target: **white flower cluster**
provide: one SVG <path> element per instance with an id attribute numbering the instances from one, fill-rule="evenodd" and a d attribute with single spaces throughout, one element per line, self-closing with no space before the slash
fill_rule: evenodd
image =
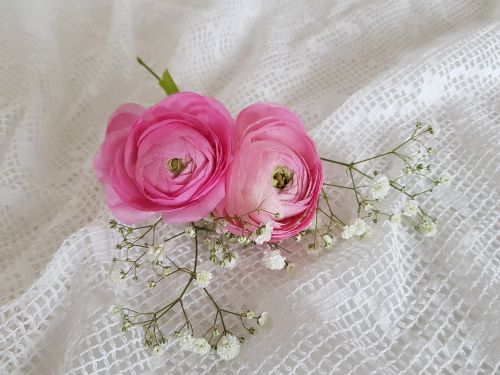
<path id="1" fill-rule="evenodd" d="M 157 244 L 159 245 L 154 245 L 149 247 L 148 252 L 148 258 L 150 261 L 154 261 L 161 262 L 165 259 L 164 254 L 165 249 L 163 244 Z"/>
<path id="2" fill-rule="evenodd" d="M 279 270 L 283 269 L 286 265 L 286 257 L 282 256 L 280 251 L 278 250 L 273 250 L 271 251 L 266 251 L 263 256 L 262 261 L 265 267 L 271 270 Z"/>
<path id="3" fill-rule="evenodd" d="M 322 242 L 323 247 L 327 249 L 332 247 L 331 246 L 336 242 L 336 237 L 326 233 L 327 234 L 323 234 L 322 236 L 323 244 Z"/>
<path id="4" fill-rule="evenodd" d="M 210 343 L 204 338 L 194 338 L 191 334 L 183 333 L 179 333 L 178 341 L 179 345 L 183 350 L 199 354 L 205 355 L 209 353 L 211 349 Z"/>
<path id="5" fill-rule="evenodd" d="M 350 225 L 346 225 L 343 229 L 341 235 L 343 239 L 348 239 L 354 236 L 362 236 L 367 233 L 367 232 L 369 228 L 363 219 L 359 218 L 356 218 Z"/>
<path id="6" fill-rule="evenodd" d="M 207 287 L 210 283 L 213 277 L 212 273 L 208 271 L 200 271 L 196 273 L 195 284 L 197 286 L 201 288 L 203 288 Z"/>
<path id="7" fill-rule="evenodd" d="M 443 185 L 450 185 L 452 180 L 451 176 L 449 173 L 445 172 L 436 180 L 436 185 L 440 186 Z"/>
<path id="8" fill-rule="evenodd" d="M 268 221 L 265 226 L 259 226 L 256 230 L 252 235 L 252 237 L 254 241 L 257 245 L 261 245 L 266 242 L 270 241 L 272 234 L 273 227 L 270 221 Z"/>
<path id="9" fill-rule="evenodd" d="M 413 217 L 417 215 L 419 207 L 418 203 L 414 200 L 411 200 L 407 202 L 403 209 L 402 214 L 405 216 L 409 217 Z"/>
<path id="10" fill-rule="evenodd" d="M 239 354 L 240 350 L 240 342 L 238 338 L 230 334 L 226 334 L 228 335 L 223 336 L 217 345 L 216 351 L 218 356 L 223 360 L 228 361 L 233 359 Z"/>
<path id="11" fill-rule="evenodd" d="M 113 305 L 109 307 L 108 314 L 109 316 L 112 320 L 117 321 L 121 318 L 123 309 L 123 307 L 119 305 Z"/>
<path id="12" fill-rule="evenodd" d="M 274 271 L 281 270 L 286 267 L 286 259 L 281 253 L 279 250 L 270 250 L 272 251 L 267 251 L 265 252 L 263 257 L 262 258 L 262 263 L 264 263 L 264 266 L 269 269 Z"/>
<path id="13" fill-rule="evenodd" d="M 435 235 L 436 233 L 436 226 L 435 221 L 427 217 L 423 217 L 416 227 L 417 231 L 418 231 L 427 237 L 431 237 Z"/>
<path id="14" fill-rule="evenodd" d="M 387 176 L 386 176 L 382 174 L 377 174 L 372 183 L 370 192 L 372 199 L 377 200 L 379 200 L 385 198 L 389 192 L 390 186 L 390 182 Z"/>
<path id="15" fill-rule="evenodd" d="M 394 224 L 400 224 L 402 220 L 400 215 L 398 214 L 391 214 L 389 218 L 390 222 Z"/>

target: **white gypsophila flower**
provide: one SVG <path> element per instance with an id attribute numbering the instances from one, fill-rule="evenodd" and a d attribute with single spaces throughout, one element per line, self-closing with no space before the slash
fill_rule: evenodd
<path id="1" fill-rule="evenodd" d="M 191 340 L 191 350 L 195 353 L 204 355 L 209 353 L 211 349 L 211 346 L 209 342 L 204 338 L 195 338 Z"/>
<path id="2" fill-rule="evenodd" d="M 214 222 L 215 218 L 211 213 L 209 216 L 203 219 L 205 223 L 210 224 L 212 224 Z"/>
<path id="3" fill-rule="evenodd" d="M 126 276 L 124 271 L 122 270 L 118 270 L 114 269 L 110 274 L 110 277 L 113 283 L 118 284 L 124 284 L 125 282 L 125 278 Z"/>
<path id="4" fill-rule="evenodd" d="M 451 176 L 449 173 L 445 172 L 436 180 L 436 183 L 438 186 L 443 185 L 447 185 L 451 184 Z"/>
<path id="5" fill-rule="evenodd" d="M 354 229 L 353 225 L 348 225 L 344 226 L 342 231 L 341 233 L 341 237 L 344 239 L 349 239 L 354 236 Z"/>
<path id="6" fill-rule="evenodd" d="M 186 333 L 184 332 L 180 332 L 177 341 L 179 345 L 182 350 L 191 351 L 193 351 L 193 344 L 194 340 L 191 334 Z"/>
<path id="7" fill-rule="evenodd" d="M 299 232 L 298 234 L 294 236 L 295 240 L 298 242 L 300 242 L 302 238 L 303 235 L 302 232 Z"/>
<path id="8" fill-rule="evenodd" d="M 163 243 L 158 245 L 154 245 L 149 247 L 147 256 L 150 261 L 163 261 L 164 257 L 164 247 Z"/>
<path id="9" fill-rule="evenodd" d="M 357 218 L 349 225 L 344 226 L 344 227 L 341 234 L 342 238 L 347 239 L 348 239 L 354 236 L 361 236 L 365 234 L 367 232 L 368 228 L 365 221 L 361 218 Z"/>
<path id="10" fill-rule="evenodd" d="M 403 209 L 402 214 L 405 216 L 410 217 L 414 217 L 418 212 L 419 205 L 418 204 L 415 200 L 411 200 L 407 202 Z"/>
<path id="11" fill-rule="evenodd" d="M 193 238 L 196 236 L 196 229 L 191 225 L 185 227 L 184 231 L 187 236 Z"/>
<path id="12" fill-rule="evenodd" d="M 212 273 L 208 271 L 201 271 L 196 273 L 195 284 L 197 286 L 201 288 L 203 288 L 207 287 L 210 283 L 213 277 Z"/>
<path id="13" fill-rule="evenodd" d="M 286 257 L 282 256 L 280 251 L 278 250 L 273 250 L 271 251 L 266 251 L 262 259 L 263 263 L 265 267 L 271 270 L 280 270 L 284 268 L 286 264 L 286 261 L 285 263 Z"/>
<path id="14" fill-rule="evenodd" d="M 396 224 L 402 223 L 401 222 L 401 216 L 398 214 L 391 214 L 389 218 L 390 222 Z"/>
<path id="15" fill-rule="evenodd" d="M 323 247 L 326 248 L 330 248 L 332 245 L 336 240 L 335 236 L 333 236 L 327 233 L 327 234 L 322 235 L 323 243 Z"/>
<path id="16" fill-rule="evenodd" d="M 163 345 L 154 344 L 152 350 L 154 356 L 160 356 L 164 354 Z"/>
<path id="17" fill-rule="evenodd" d="M 253 319 L 255 316 L 255 312 L 254 312 L 250 310 L 248 311 L 244 314 L 245 319 L 246 318 L 249 319 Z"/>
<path id="18" fill-rule="evenodd" d="M 413 172 L 412 168 L 408 166 L 406 166 L 402 168 L 402 172 L 404 176 L 407 176 L 412 174 Z"/>
<path id="19" fill-rule="evenodd" d="M 217 219 L 216 222 L 216 233 L 223 234 L 228 232 L 228 228 L 227 227 L 228 223 L 226 219 Z"/>
<path id="20" fill-rule="evenodd" d="M 166 277 L 170 275 L 174 272 L 174 270 L 172 266 L 168 266 L 163 269 L 162 274 L 165 278 Z"/>
<path id="21" fill-rule="evenodd" d="M 258 319 L 257 322 L 260 326 L 266 326 L 270 321 L 270 317 L 268 313 L 267 312 L 263 312 Z"/>
<path id="22" fill-rule="evenodd" d="M 368 203 L 364 203 L 366 204 L 363 204 L 363 209 L 366 211 L 371 211 L 373 209 L 373 205 Z"/>
<path id="23" fill-rule="evenodd" d="M 233 335 L 229 334 L 222 337 L 222 338 L 217 345 L 217 354 L 221 359 L 226 361 L 234 359 L 238 355 L 240 351 L 240 342 L 238 338 Z"/>
<path id="24" fill-rule="evenodd" d="M 354 233 L 357 237 L 358 236 L 364 235 L 368 228 L 368 227 L 363 219 L 360 218 L 356 218 L 352 224 L 354 227 Z"/>
<path id="25" fill-rule="evenodd" d="M 271 238 L 273 228 L 270 221 L 268 221 L 265 226 L 261 226 L 257 228 L 257 229 L 253 235 L 253 239 L 256 244 L 261 245 L 265 242 L 268 242 Z"/>
<path id="26" fill-rule="evenodd" d="M 389 191 L 390 187 L 390 182 L 388 178 L 388 177 L 382 174 L 378 174 L 374 179 L 371 188 L 370 192 L 372 199 L 378 200 L 386 197 Z"/>
<path id="27" fill-rule="evenodd" d="M 127 319 L 124 319 L 122 322 L 122 330 L 123 332 L 127 332 L 131 327 L 132 329 L 133 324 Z"/>
<path id="28" fill-rule="evenodd" d="M 121 318 L 123 307 L 119 305 L 112 305 L 108 310 L 108 314 L 112 320 L 117 321 Z"/>
<path id="29" fill-rule="evenodd" d="M 431 237 L 435 235 L 436 233 L 436 227 L 435 222 L 427 217 L 424 217 L 418 224 L 416 228 L 420 233 L 427 237 Z"/>

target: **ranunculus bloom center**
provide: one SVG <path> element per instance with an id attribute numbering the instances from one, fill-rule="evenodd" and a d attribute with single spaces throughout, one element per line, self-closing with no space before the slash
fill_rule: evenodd
<path id="1" fill-rule="evenodd" d="M 167 166 L 168 170 L 174 174 L 174 177 L 178 175 L 184 170 L 186 166 L 183 159 L 179 158 L 173 158 L 167 161 Z"/>
<path id="2" fill-rule="evenodd" d="M 272 180 L 272 186 L 280 190 L 282 190 L 290 184 L 293 180 L 293 173 L 290 169 L 285 166 L 280 166 L 276 167 L 273 173 Z"/>

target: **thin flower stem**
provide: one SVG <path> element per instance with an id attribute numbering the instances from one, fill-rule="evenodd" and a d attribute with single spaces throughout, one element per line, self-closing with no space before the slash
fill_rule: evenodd
<path id="1" fill-rule="evenodd" d="M 151 74 L 159 81 L 161 81 L 160 75 L 159 77 L 142 59 L 138 55 L 137 57 L 137 62 L 142 66 Z"/>
<path id="2" fill-rule="evenodd" d="M 352 163 L 347 164 L 349 163 L 342 162 L 335 160 L 321 157 L 320 159 L 324 161 L 339 165 L 343 166 L 348 167 L 352 166 Z"/>

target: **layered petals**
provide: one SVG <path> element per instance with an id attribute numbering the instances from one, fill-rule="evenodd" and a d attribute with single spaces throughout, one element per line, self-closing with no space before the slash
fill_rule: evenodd
<path id="1" fill-rule="evenodd" d="M 94 161 L 94 170 L 97 177 L 105 186 L 106 198 L 108 205 L 117 218 L 130 225 L 147 218 L 155 213 L 161 213 L 166 223 L 195 221 L 205 217 L 220 202 L 224 195 L 225 174 L 231 159 L 233 132 L 233 120 L 223 105 L 214 99 L 190 92 L 182 92 L 169 96 L 149 109 L 132 104 L 127 104 L 118 108 L 109 121 L 105 139 Z"/>
<path id="2" fill-rule="evenodd" d="M 314 217 L 323 180 L 322 164 L 314 144 L 298 116 L 284 107 L 261 103 L 257 103 L 246 108 L 237 116 L 234 149 L 234 157 L 226 179 L 226 197 L 217 207 L 217 215 L 237 219 L 229 220 L 229 229 L 232 233 L 246 235 L 269 222 L 273 227 L 271 241 L 275 242 L 283 240 L 295 235 L 308 227 Z"/>

